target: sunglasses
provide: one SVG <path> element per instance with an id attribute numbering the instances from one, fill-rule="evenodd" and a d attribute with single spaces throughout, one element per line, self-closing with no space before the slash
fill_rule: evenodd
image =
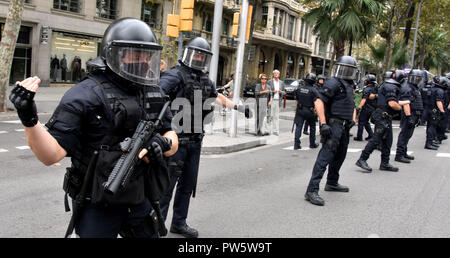
<path id="1" fill-rule="evenodd" d="M 261 80 L 267 80 L 267 78 L 261 78 Z"/>

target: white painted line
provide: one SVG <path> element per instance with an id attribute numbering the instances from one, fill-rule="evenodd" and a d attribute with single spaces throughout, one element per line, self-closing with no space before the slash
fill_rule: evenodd
<path id="1" fill-rule="evenodd" d="M 362 149 L 358 149 L 348 148 L 347 151 L 349 153 L 356 153 L 362 151 Z"/>
<path id="2" fill-rule="evenodd" d="M 0 134 L 4 134 L 8 132 L 6 131 L 0 131 Z"/>
<path id="3" fill-rule="evenodd" d="M 288 146 L 290 147 L 282 148 L 285 150 L 293 150 L 293 146 Z"/>
<path id="4" fill-rule="evenodd" d="M 19 146 L 15 148 L 18 148 L 16 149 L 23 150 L 30 149 L 30 147 L 28 146 Z"/>
<path id="5" fill-rule="evenodd" d="M 3 152 L 8 152 L 8 150 L 1 148 L 0 149 L 0 153 Z"/>
<path id="6" fill-rule="evenodd" d="M 395 150 L 391 150 L 390 155 L 396 155 L 396 151 Z M 411 155 L 415 152 L 412 151 L 407 151 L 407 155 Z"/>
<path id="7" fill-rule="evenodd" d="M 24 129 L 16 129 L 13 131 L 20 132 L 24 132 L 26 130 Z"/>
<path id="8" fill-rule="evenodd" d="M 437 153 L 436 157 L 443 157 L 450 158 L 450 153 Z"/>
<path id="9" fill-rule="evenodd" d="M 19 120 L 12 120 L 10 121 L 0 121 L 3 123 L 15 124 L 19 124 L 22 122 Z"/>
<path id="10" fill-rule="evenodd" d="M 294 147 L 292 146 L 290 146 L 282 149 L 286 150 L 294 150 Z M 297 150 L 306 151 L 311 149 L 308 147 L 303 147 L 300 149 Z"/>

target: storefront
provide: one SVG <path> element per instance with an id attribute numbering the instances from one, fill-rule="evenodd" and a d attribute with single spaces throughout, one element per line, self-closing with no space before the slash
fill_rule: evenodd
<path id="1" fill-rule="evenodd" d="M 32 49 L 30 39 L 32 28 L 25 26 L 21 26 L 18 37 L 12 63 L 10 77 L 10 85 L 13 85 L 15 82 L 24 80 L 31 75 L 31 57 Z M 0 23 L 1 30 L 0 37 L 0 41 L 3 34 L 4 27 L 4 23 Z"/>
<path id="2" fill-rule="evenodd" d="M 52 35 L 50 65 L 50 81 L 53 83 L 75 83 L 83 79 L 86 74 L 87 68 L 86 63 L 91 60 L 99 56 L 99 52 L 101 41 L 101 37 L 96 37 L 65 32 L 62 32 L 53 30 Z"/>

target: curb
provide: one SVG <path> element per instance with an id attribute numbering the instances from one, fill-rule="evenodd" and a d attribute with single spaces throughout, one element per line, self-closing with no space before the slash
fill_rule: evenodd
<path id="1" fill-rule="evenodd" d="M 205 155 L 224 154 L 240 151 L 257 147 L 267 144 L 265 139 L 257 139 L 252 141 L 226 146 L 220 146 L 202 147 L 202 149 L 201 154 Z"/>

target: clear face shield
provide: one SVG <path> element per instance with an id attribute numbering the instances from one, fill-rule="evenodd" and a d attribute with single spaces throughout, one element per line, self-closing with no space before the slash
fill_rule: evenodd
<path id="1" fill-rule="evenodd" d="M 353 67 L 341 65 L 335 65 L 334 68 L 333 72 L 333 76 L 339 78 L 346 80 L 356 80 L 358 77 L 358 69 Z"/>
<path id="2" fill-rule="evenodd" d="M 160 72 L 161 49 L 146 47 L 142 47 L 142 45 L 131 46 L 131 45 L 126 46 L 118 44 L 116 46 L 114 43 L 106 50 L 106 61 L 111 70 L 122 77 L 132 82 L 143 85 L 155 85 L 159 82 Z"/>
<path id="3" fill-rule="evenodd" d="M 181 61 L 187 66 L 193 69 L 199 70 L 205 72 L 209 71 L 210 64 L 212 56 L 212 55 L 203 51 L 195 49 L 189 48 L 185 48 Z"/>
<path id="4" fill-rule="evenodd" d="M 423 79 L 423 77 L 421 76 L 415 75 L 412 75 L 408 76 L 408 83 L 415 85 L 420 85 L 422 83 Z"/>

